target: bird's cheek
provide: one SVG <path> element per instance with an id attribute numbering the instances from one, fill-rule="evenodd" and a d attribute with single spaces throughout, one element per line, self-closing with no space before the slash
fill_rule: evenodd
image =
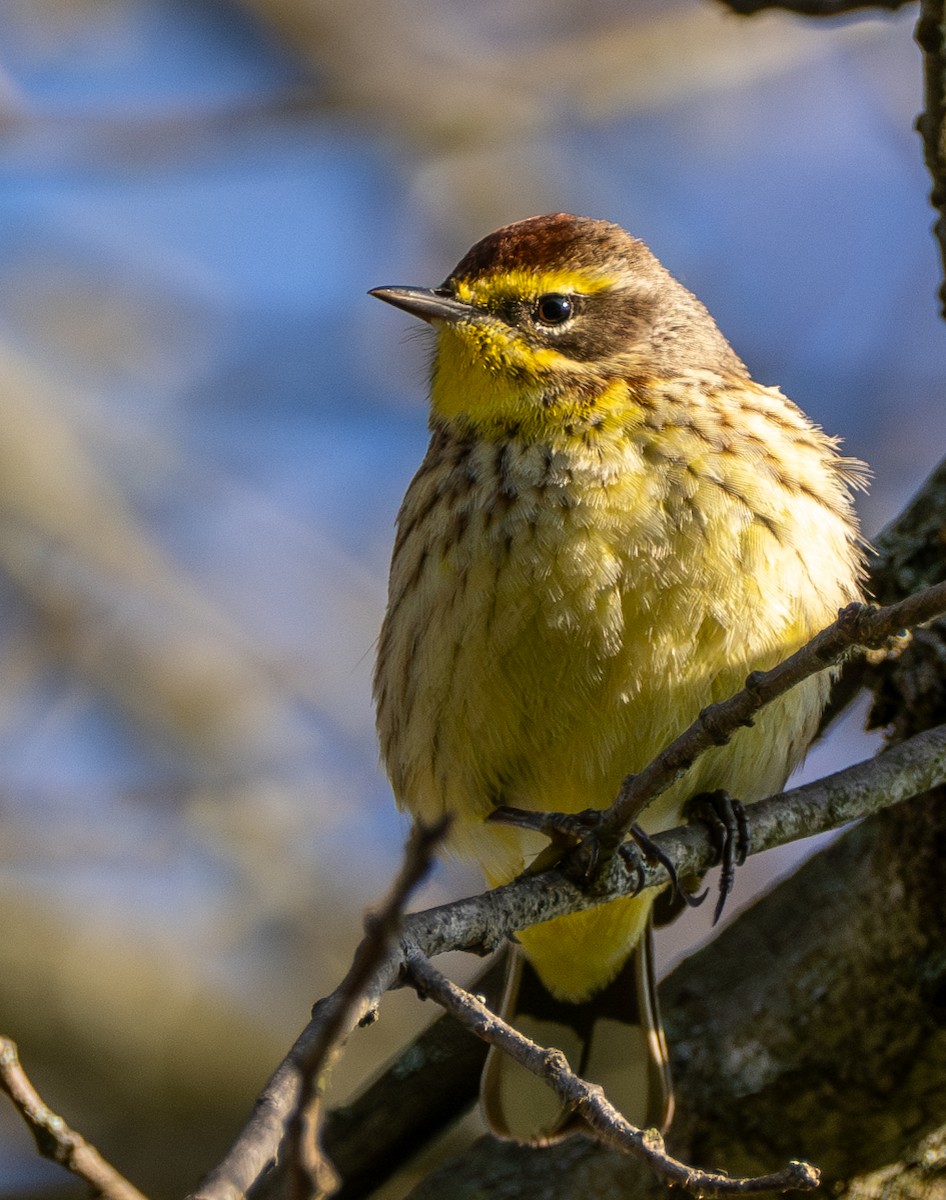
<path id="1" fill-rule="evenodd" d="M 461 418 L 485 428 L 523 419 L 535 403 L 536 386 L 530 382 L 528 366 L 518 361 L 513 344 L 482 330 L 446 327 L 440 333 L 432 378 L 431 399 L 434 414 L 446 420 Z"/>

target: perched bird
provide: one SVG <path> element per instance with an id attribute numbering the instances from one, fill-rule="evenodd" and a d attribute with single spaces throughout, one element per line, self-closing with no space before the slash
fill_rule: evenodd
<path id="1" fill-rule="evenodd" d="M 508 881 L 526 868 L 539 849 L 534 832 L 484 821 L 500 805 L 569 812 L 609 806 L 626 774 L 640 769 L 708 704 L 737 691 L 751 670 L 769 668 L 835 618 L 838 608 L 860 597 L 861 549 L 849 489 L 864 482 L 864 470 L 777 390 L 756 384 L 701 303 L 668 273 L 643 243 L 612 223 L 557 213 L 508 224 L 474 245 L 439 288 L 381 287 L 371 294 L 429 322 L 436 334 L 431 375 L 431 443 L 400 510 L 374 682 L 381 753 L 399 805 L 426 822 L 450 812 L 453 850 L 478 862 L 491 886 Z M 521 931 L 505 1005 L 513 1021 L 543 1044 L 556 1045 L 636 1123 L 667 1126 L 672 1106 L 651 966 L 649 919 L 653 894 L 615 901 Z M 814 735 L 831 680 L 823 672 L 776 701 L 726 745 L 708 753 L 642 816 L 650 833 L 678 824 L 688 797 L 716 788 L 748 802 L 779 790 Z M 483 1108 L 496 1133 L 525 1140 L 551 1140 L 571 1128 L 550 1091 L 505 1057 L 492 1055 L 484 1075 Z"/>

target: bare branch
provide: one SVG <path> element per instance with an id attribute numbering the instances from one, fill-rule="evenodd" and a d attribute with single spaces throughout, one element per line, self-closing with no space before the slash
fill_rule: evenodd
<path id="1" fill-rule="evenodd" d="M 821 1177 L 817 1169 L 805 1162 L 791 1161 L 782 1171 L 756 1178 L 737 1178 L 688 1166 L 667 1153 L 662 1135 L 656 1129 L 640 1129 L 629 1122 L 608 1101 L 601 1088 L 582 1079 L 569 1068 L 565 1055 L 559 1050 L 540 1047 L 490 1011 L 483 1003 L 439 973 L 426 957 L 414 951 L 408 954 L 407 964 L 420 994 L 433 999 L 478 1037 L 504 1051 L 531 1072 L 544 1079 L 567 1106 L 576 1112 L 604 1141 L 643 1160 L 666 1184 L 679 1186 L 699 1196 L 750 1195 L 764 1192 L 797 1190 L 808 1191 L 817 1188 Z"/>
<path id="2" fill-rule="evenodd" d="M 57 1162 L 82 1179 L 107 1200 L 146 1200 L 143 1194 L 102 1157 L 98 1150 L 68 1126 L 64 1120 L 48 1108 L 34 1088 L 21 1065 L 15 1043 L 8 1038 L 0 1037 L 0 1088 L 7 1094 L 30 1129 L 40 1154 Z"/>
<path id="3" fill-rule="evenodd" d="M 378 912 L 368 916 L 365 923 L 366 935 L 356 953 L 352 968 L 338 992 L 338 1000 L 313 1047 L 303 1060 L 299 1101 L 287 1128 L 287 1151 L 290 1164 L 290 1195 L 296 1200 L 332 1195 L 339 1183 L 334 1168 L 321 1150 L 320 1135 L 324 1089 L 330 1069 L 353 1025 L 348 1018 L 369 989 L 373 977 L 382 965 L 400 930 L 405 906 L 410 895 L 430 869 L 437 848 L 442 841 L 449 821 L 443 818 L 436 826 L 415 825 L 407 845 L 402 866 L 388 896 Z M 360 1018 L 362 1022 L 372 1019 L 370 1013 Z"/>
<path id="4" fill-rule="evenodd" d="M 469 1034 L 445 1014 L 404 1047 L 358 1095 L 327 1114 L 322 1143 L 343 1179 L 337 1200 L 369 1196 L 420 1150 L 463 1117 L 474 1100 L 488 1047 Z M 498 1007 L 504 988 L 506 957 L 502 952 L 495 956 L 467 989 L 486 999 L 488 1007 Z"/>
<path id="5" fill-rule="evenodd" d="M 946 612 L 946 581 L 881 609 L 853 603 L 841 611 L 837 620 L 782 663 L 768 671 L 751 673 L 742 692 L 704 710 L 694 722 L 639 773 L 626 778 L 616 799 L 596 830 L 603 851 L 613 851 L 623 840 L 641 812 L 687 771 L 696 759 L 709 748 L 725 744 L 741 726 L 749 725 L 760 709 L 805 679 L 839 662 L 854 647 L 879 648 L 904 629 L 927 622 Z"/>

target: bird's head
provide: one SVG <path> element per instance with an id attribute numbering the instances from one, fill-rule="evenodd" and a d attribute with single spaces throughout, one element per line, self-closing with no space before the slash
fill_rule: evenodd
<path id="1" fill-rule="evenodd" d="M 613 223 L 559 213 L 529 218 L 503 227 L 475 244 L 438 288 L 380 287 L 370 293 L 432 324 L 438 335 L 431 378 L 432 421 L 487 435 L 507 436 L 511 430 L 537 436 L 594 418 L 598 422 L 632 404 L 635 387 L 698 369 L 746 376 L 745 369 L 702 304 L 664 269 L 646 246 Z"/>

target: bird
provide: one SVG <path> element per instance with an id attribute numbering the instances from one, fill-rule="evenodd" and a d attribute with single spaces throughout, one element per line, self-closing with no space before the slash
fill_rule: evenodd
<path id="1" fill-rule="evenodd" d="M 422 822 L 451 817 L 450 850 L 479 865 L 489 886 L 506 883 L 531 866 L 544 844 L 534 831 L 486 819 L 502 807 L 571 813 L 609 807 L 626 775 L 639 770 L 709 705 L 736 692 L 749 674 L 780 662 L 862 596 L 864 550 L 852 499 L 868 472 L 777 389 L 755 383 L 703 304 L 667 271 L 645 244 L 612 222 L 553 212 L 510 223 L 476 242 L 439 287 L 384 286 L 370 294 L 424 321 L 432 329 L 429 446 L 400 506 L 373 683 L 380 751 L 398 805 Z M 674 1106 L 654 980 L 651 891 L 517 931 L 502 1013 L 543 1045 L 555 1045 L 635 1123 L 667 1129 Z M 828 670 L 812 677 L 761 711 L 754 723 L 707 753 L 640 817 L 648 835 L 680 824 L 690 797 L 720 789 L 748 803 L 780 790 L 815 735 L 832 681 Z M 507 1057 L 491 1050 L 481 1089 L 482 1111 L 497 1136 L 546 1145 L 580 1128 L 547 1087 Z"/>

